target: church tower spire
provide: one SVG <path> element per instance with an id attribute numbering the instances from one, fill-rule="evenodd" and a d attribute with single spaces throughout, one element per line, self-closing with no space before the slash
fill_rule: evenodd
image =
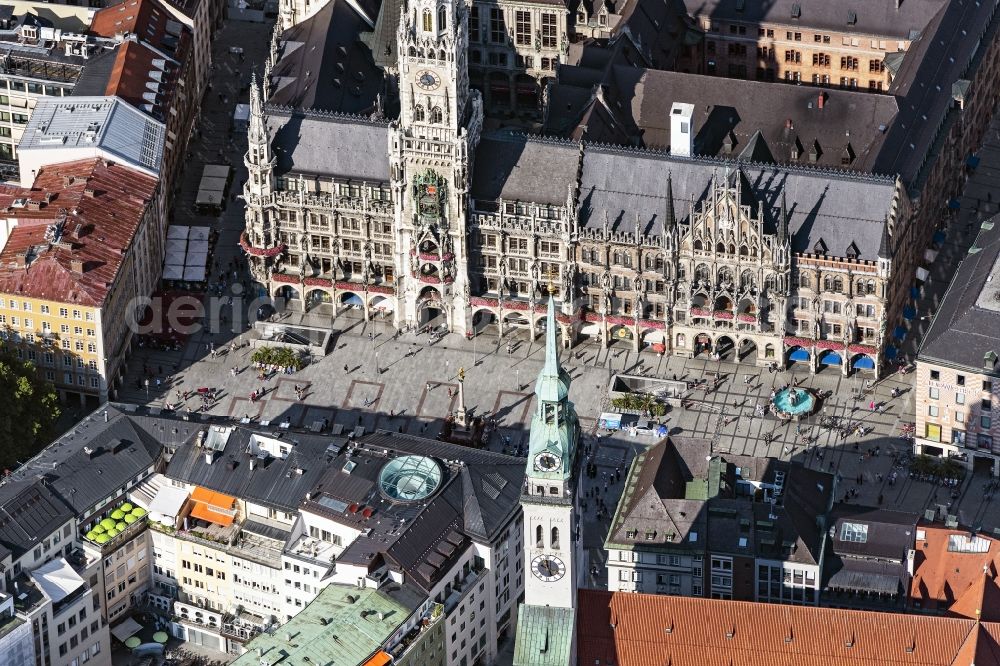
<path id="1" fill-rule="evenodd" d="M 255 73 L 251 76 L 250 93 L 250 113 L 248 127 L 248 148 L 244 160 L 250 176 L 246 182 L 244 195 L 247 199 L 247 204 L 259 203 L 261 198 L 269 196 L 274 186 L 272 179 L 275 160 L 271 152 L 269 132 L 267 128 L 261 92 Z"/>
<path id="2" fill-rule="evenodd" d="M 535 391 L 537 406 L 531 423 L 524 489 L 521 500 L 524 524 L 525 592 L 524 603 L 519 607 L 514 666 L 564 665 L 576 664 L 575 611 L 580 574 L 584 570 L 579 515 L 580 476 L 577 452 L 580 428 L 574 406 L 569 400 L 570 377 L 559 361 L 557 338 L 559 326 L 554 299 L 550 292 L 546 321 L 545 362 L 536 382 Z"/>

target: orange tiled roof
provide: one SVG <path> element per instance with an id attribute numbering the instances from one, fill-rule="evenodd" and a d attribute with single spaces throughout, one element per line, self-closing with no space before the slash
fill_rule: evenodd
<path id="1" fill-rule="evenodd" d="M 169 11 L 156 0 L 126 0 L 99 10 L 94 14 L 89 30 L 93 34 L 113 39 L 117 35 L 134 34 L 140 39 L 162 49 L 169 46 L 164 41 L 167 36 L 166 22 L 173 19 Z"/>
<path id="2" fill-rule="evenodd" d="M 899 614 L 630 593 L 580 590 L 578 602 L 578 663 L 623 666 L 647 666 L 652 663 L 679 666 L 891 666 L 906 664 L 928 666 L 1000 666 L 1000 624 L 953 617 Z"/>
<path id="3" fill-rule="evenodd" d="M 910 600 L 926 610 L 943 609 L 949 608 L 969 588 L 981 578 L 985 567 L 995 576 L 1000 567 L 1000 543 L 984 534 L 978 534 L 977 538 L 989 541 L 989 550 L 984 553 L 969 553 L 949 551 L 949 537 L 954 536 L 969 536 L 969 529 L 954 529 L 932 524 L 918 524 L 918 532 L 923 530 L 924 538 L 916 540 L 914 570 L 910 588 Z M 1000 620 L 1000 608 L 991 609 L 992 617 Z"/>
<path id="4" fill-rule="evenodd" d="M 156 191 L 157 179 L 125 167 L 97 158 L 46 166 L 39 172 L 31 188 L 5 188 L 0 191 L 0 215 L 18 220 L 0 254 L 0 292 L 95 307 L 102 305 L 117 275 L 128 248 Z M 45 239 L 47 226 L 64 218 L 62 242 L 56 246 Z M 17 265 L 18 256 L 30 251 L 34 258 L 26 267 Z M 83 261 L 83 273 L 71 270 L 73 260 Z"/>

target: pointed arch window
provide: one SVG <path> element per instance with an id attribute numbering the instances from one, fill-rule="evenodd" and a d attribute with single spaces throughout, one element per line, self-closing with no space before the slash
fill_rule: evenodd
<path id="1" fill-rule="evenodd" d="M 446 11 L 444 6 L 440 6 L 438 10 L 438 30 L 442 31 L 446 30 L 447 26 L 446 19 Z"/>
<path id="2" fill-rule="evenodd" d="M 542 526 L 538 525 L 536 528 L 536 548 L 544 548 L 544 531 Z"/>
<path id="3" fill-rule="evenodd" d="M 556 527 L 551 527 L 551 541 L 550 546 L 552 549 L 556 549 L 560 548 L 559 541 L 559 529 Z"/>
<path id="4" fill-rule="evenodd" d="M 414 121 L 424 121 L 425 117 L 424 109 L 421 105 L 417 105 L 414 109 Z"/>
<path id="5" fill-rule="evenodd" d="M 431 11 L 428 9 L 424 9 L 422 17 L 422 26 L 424 32 L 433 32 L 433 19 Z"/>
<path id="6" fill-rule="evenodd" d="M 443 115 L 440 107 L 434 107 L 430 113 L 430 123 L 443 123 Z"/>

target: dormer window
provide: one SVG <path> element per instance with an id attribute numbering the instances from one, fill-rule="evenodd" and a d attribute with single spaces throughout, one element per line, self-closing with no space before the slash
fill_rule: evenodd
<path id="1" fill-rule="evenodd" d="M 599 25 L 604 26 L 608 25 L 607 24 L 607 17 L 606 13 L 602 12 L 599 15 L 598 19 Z"/>

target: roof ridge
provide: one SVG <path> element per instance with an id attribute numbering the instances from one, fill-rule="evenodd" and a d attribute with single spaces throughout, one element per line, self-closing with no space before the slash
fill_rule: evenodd
<path id="1" fill-rule="evenodd" d="M 265 107 L 265 113 L 278 114 L 286 114 L 293 116 L 324 118 L 382 127 L 388 127 L 392 121 L 388 120 L 377 120 L 365 115 L 317 109 L 308 109 L 267 103 Z"/>
<path id="2" fill-rule="evenodd" d="M 760 163 L 744 159 L 704 155 L 680 156 L 661 148 L 645 146 L 625 146 L 600 142 L 586 142 L 588 147 L 593 147 L 600 152 L 606 152 L 624 154 L 639 154 L 668 157 L 679 162 L 697 163 L 722 166 L 749 167 L 766 171 L 775 171 L 807 175 L 818 175 L 843 179 L 886 184 L 895 182 L 895 175 L 870 173 L 822 166 L 813 167 L 797 164 Z"/>

